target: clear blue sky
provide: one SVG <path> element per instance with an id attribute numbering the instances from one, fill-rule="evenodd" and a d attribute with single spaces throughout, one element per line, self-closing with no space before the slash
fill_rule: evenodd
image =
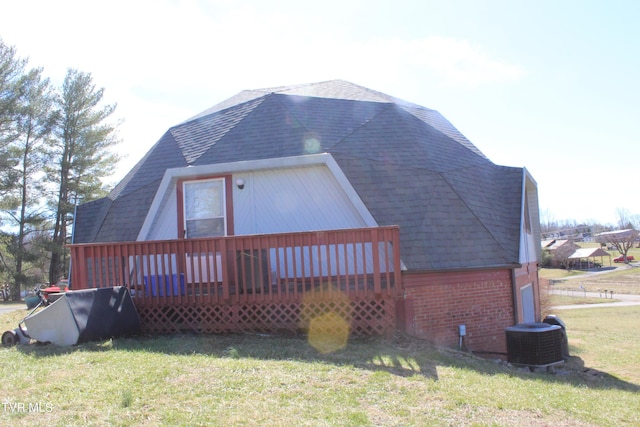
<path id="1" fill-rule="evenodd" d="M 120 150 L 129 154 L 113 180 L 118 181 L 170 127 L 243 90 L 341 78 L 439 111 L 496 164 L 526 167 L 538 182 L 543 219 L 615 222 L 618 207 L 640 216 L 637 170 L 640 157 L 640 140 L 636 128 L 640 122 L 640 1 L 493 0 L 339 1 L 193 1 L 148 0 L 99 2 L 77 1 L 25 1 L 3 2 L 0 17 L 0 37 L 30 61 L 30 67 L 43 66 L 45 75 L 60 84 L 68 67 L 91 72 L 98 87 L 105 87 L 107 102 L 118 102 L 117 117 L 123 119 Z"/>

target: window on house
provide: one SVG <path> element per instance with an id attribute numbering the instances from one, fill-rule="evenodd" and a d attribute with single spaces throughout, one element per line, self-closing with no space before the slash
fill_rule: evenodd
<path id="1" fill-rule="evenodd" d="M 224 178 L 217 178 L 194 181 L 187 181 L 183 182 L 183 201 L 184 223 L 185 238 L 212 237 L 226 236 L 227 232 L 227 226 L 225 192 L 225 182 Z"/>

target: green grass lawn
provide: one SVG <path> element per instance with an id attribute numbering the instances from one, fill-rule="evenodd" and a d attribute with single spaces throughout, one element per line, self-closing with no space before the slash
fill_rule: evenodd
<path id="1" fill-rule="evenodd" d="M 438 426 L 519 426 L 528 425 L 578 426 L 587 425 L 604 426 L 637 425 L 640 408 L 640 372 L 640 330 L 637 326 L 640 307 L 569 310 L 558 313 L 567 324 L 572 358 L 554 374 L 534 373 L 454 350 L 437 348 L 420 341 L 400 336 L 393 338 L 354 338 L 340 351 L 322 355 L 300 336 L 232 335 L 138 337 L 83 344 L 71 347 L 34 344 L 0 349 L 2 368 L 0 425 L 119 425 L 123 426 L 158 425 L 395 426 L 433 425 Z M 2 330 L 13 328 L 25 313 L 21 311 L 0 316 Z"/>
<path id="2" fill-rule="evenodd" d="M 568 277 L 581 276 L 585 275 L 584 271 L 574 270 L 569 270 L 557 268 L 543 268 L 539 270 L 539 279 L 564 279 Z"/>
<path id="3" fill-rule="evenodd" d="M 597 304 L 606 303 L 619 302 L 620 300 L 613 298 L 595 298 L 578 296 L 556 295 L 551 295 L 550 298 L 550 304 L 553 306 L 576 305 L 589 304 Z"/>

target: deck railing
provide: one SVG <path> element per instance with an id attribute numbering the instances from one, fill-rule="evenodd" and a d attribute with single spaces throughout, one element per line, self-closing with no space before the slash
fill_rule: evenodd
<path id="1" fill-rule="evenodd" d="M 401 281 L 398 226 L 245 236 L 231 236 L 219 238 L 86 244 L 71 244 L 71 289 L 127 286 L 138 305 L 197 305 L 301 301 L 308 295 L 323 298 L 346 294 L 348 298 L 397 296 Z"/>

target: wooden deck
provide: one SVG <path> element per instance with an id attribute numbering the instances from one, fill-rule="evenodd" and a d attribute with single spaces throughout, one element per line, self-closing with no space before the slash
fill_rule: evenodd
<path id="1" fill-rule="evenodd" d="M 311 320 L 330 312 L 349 322 L 351 330 L 357 333 L 378 334 L 396 326 L 395 301 L 401 289 L 401 273 L 398 226 L 369 228 L 199 239 L 71 245 L 71 289 L 120 286 L 129 287 L 145 329 L 151 332 L 168 332 L 180 330 L 207 332 L 296 330 L 306 329 Z"/>

